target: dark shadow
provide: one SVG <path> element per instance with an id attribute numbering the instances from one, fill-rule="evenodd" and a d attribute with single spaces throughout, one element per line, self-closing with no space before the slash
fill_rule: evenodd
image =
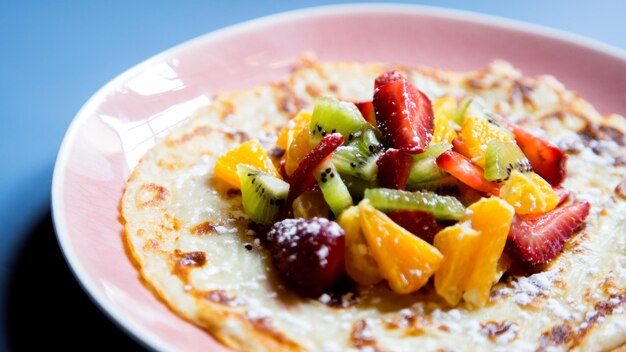
<path id="1" fill-rule="evenodd" d="M 31 233 L 25 236 L 23 245 L 16 254 L 6 289 L 5 316 L 0 318 L 5 320 L 7 344 L 11 351 L 60 350 L 68 351 L 81 350 L 142 351 L 146 350 L 109 320 L 90 299 L 78 283 L 67 264 L 56 239 L 50 212 L 48 211 Z"/>

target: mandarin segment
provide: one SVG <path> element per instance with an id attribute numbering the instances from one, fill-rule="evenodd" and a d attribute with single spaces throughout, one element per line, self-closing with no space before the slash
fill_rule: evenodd
<path id="1" fill-rule="evenodd" d="M 534 172 L 524 173 L 513 171 L 509 179 L 505 181 L 500 191 L 500 197 L 505 200 L 514 207 L 517 214 L 536 214 L 548 212 L 554 209 L 559 204 L 559 197 L 547 181 Z"/>
<path id="2" fill-rule="evenodd" d="M 489 298 L 491 288 L 499 271 L 498 262 L 503 252 L 515 211 L 508 203 L 496 197 L 482 199 L 468 207 L 469 216 L 464 221 L 471 221 L 471 228 L 481 232 L 480 240 L 471 272 L 466 279 L 464 286 L 465 291 L 463 298 L 470 307 L 478 308 L 484 306 Z"/>
<path id="3" fill-rule="evenodd" d="M 381 276 L 388 280 L 389 285 L 393 291 L 399 294 L 406 294 L 416 291 L 426 284 L 429 278 L 440 266 L 443 256 L 437 249 L 399 226 L 383 213 L 372 207 L 368 201 L 362 201 L 359 205 L 362 229 L 374 259 L 378 265 Z"/>
<path id="4" fill-rule="evenodd" d="M 276 144 L 280 149 L 286 150 L 293 140 L 297 134 L 303 127 L 307 127 L 310 123 L 311 119 L 311 113 L 305 111 L 301 111 L 291 120 L 288 123 L 279 133 Z"/>
<path id="5" fill-rule="evenodd" d="M 458 136 L 452 124 L 451 117 L 455 112 L 458 109 L 456 99 L 450 96 L 446 96 L 439 98 L 433 103 L 434 125 L 433 137 L 430 144 L 443 143 L 450 143 Z"/>
<path id="6" fill-rule="evenodd" d="M 258 140 L 251 140 L 244 143 L 222 155 L 216 161 L 214 172 L 216 177 L 226 182 L 237 189 L 241 188 L 239 177 L 237 173 L 237 164 L 247 164 L 274 177 L 280 178 L 280 175 L 266 152 L 260 144 Z"/>
<path id="7" fill-rule="evenodd" d="M 285 155 L 285 171 L 288 175 L 292 175 L 295 170 L 296 170 L 300 163 L 307 155 L 312 149 L 309 142 L 309 136 L 308 126 L 303 126 L 300 130 L 296 131 L 296 134 L 286 150 Z"/>
<path id="8" fill-rule="evenodd" d="M 515 140 L 511 132 L 500 127 L 483 116 L 469 115 L 463 120 L 461 132 L 461 137 L 467 150 L 476 164 L 482 167 L 484 166 L 486 150 L 489 142 L 495 140 L 510 143 L 515 143 Z"/>
<path id="9" fill-rule="evenodd" d="M 434 246 L 443 254 L 443 260 L 439 270 L 435 273 L 434 282 L 436 292 L 448 302 L 452 306 L 457 305 L 462 297 L 465 280 L 471 270 L 472 265 L 475 258 L 475 254 L 478 250 L 477 246 L 480 242 L 481 233 L 468 226 L 458 225 L 446 227 L 437 234 L 434 239 Z"/>
<path id="10" fill-rule="evenodd" d="M 344 211 L 338 220 L 339 225 L 342 227 L 345 233 L 345 268 L 348 275 L 356 282 L 362 285 L 367 286 L 375 284 L 382 280 L 377 264 L 372 256 L 366 239 L 362 231 L 360 221 L 360 212 L 358 206 L 352 206 Z"/>

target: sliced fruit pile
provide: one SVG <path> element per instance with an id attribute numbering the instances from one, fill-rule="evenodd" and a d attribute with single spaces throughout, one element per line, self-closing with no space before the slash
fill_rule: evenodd
<path id="1" fill-rule="evenodd" d="M 534 266 L 548 263 L 562 251 L 564 245 L 589 214 L 589 203 L 564 203 L 570 194 L 560 185 L 566 177 L 566 155 L 558 148 L 500 117 L 483 112 L 467 98 L 461 100 L 450 96 L 440 97 L 432 103 L 426 95 L 397 72 L 391 70 L 375 79 L 373 100 L 354 103 L 327 96 L 318 98 L 311 113 L 302 111 L 279 134 L 276 147 L 283 150 L 279 172 L 258 141 L 249 141 L 219 157 L 215 167 L 215 177 L 235 188 L 241 188 L 243 208 L 252 221 L 270 228 L 265 239 L 279 275 L 296 291 L 305 296 L 317 297 L 348 277 L 357 284 L 367 286 L 384 282 L 398 295 L 415 292 L 432 281 L 435 291 L 451 306 L 464 302 L 469 309 L 487 305 L 491 288 L 513 262 Z"/>

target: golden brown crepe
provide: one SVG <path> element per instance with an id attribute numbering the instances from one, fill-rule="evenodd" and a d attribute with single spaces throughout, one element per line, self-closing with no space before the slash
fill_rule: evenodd
<path id="1" fill-rule="evenodd" d="M 603 116 L 577 94 L 568 90 L 552 76 L 526 77 L 506 62 L 496 61 L 483 70 L 466 72 L 345 62 L 317 62 L 307 58 L 284 80 L 241 91 L 218 94 L 213 102 L 160 140 L 141 160 L 128 181 L 121 208 L 129 248 L 143 278 L 176 313 L 201 326 L 226 345 L 238 350 L 253 351 L 304 350 L 317 351 L 375 350 L 388 351 L 487 350 L 510 351 L 561 350 L 597 351 L 614 349 L 626 343 L 626 146 L 626 119 L 616 115 Z M 317 300 L 300 297 L 281 284 L 268 254 L 256 237 L 242 208 L 240 194 L 214 178 L 213 169 L 216 157 L 249 138 L 258 138 L 268 151 L 274 146 L 277 131 L 301 109 L 310 109 L 315 98 L 324 93 L 350 100 L 371 100 L 374 77 L 392 68 L 397 69 L 433 100 L 440 96 L 470 97 L 485 109 L 504 116 L 555 143 L 569 154 L 568 177 L 563 186 L 573 191 L 573 199 L 590 201 L 592 209 L 584 227 L 567 243 L 565 251 L 550 264 L 533 274 L 510 275 L 492 289 L 489 305 L 477 310 L 446 306 L 429 285 L 416 294 L 400 296 L 390 291 L 384 283 L 368 288 L 359 288 L 342 296 L 323 295 Z"/>

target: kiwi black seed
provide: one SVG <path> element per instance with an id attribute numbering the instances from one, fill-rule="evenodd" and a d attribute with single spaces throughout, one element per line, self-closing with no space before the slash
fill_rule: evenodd
<path id="1" fill-rule="evenodd" d="M 246 164 L 238 164 L 237 171 L 240 179 L 242 196 L 242 200 L 244 211 L 254 222 L 265 225 L 273 223 L 284 205 L 288 196 L 289 188 L 289 184 L 275 177 Z"/>
<path id="2" fill-rule="evenodd" d="M 494 140 L 488 143 L 485 155 L 485 180 L 500 182 L 508 179 L 512 171 L 515 170 L 522 172 L 528 172 L 533 171 L 529 161 L 520 148 L 515 143 L 511 143 Z"/>
<path id="3" fill-rule="evenodd" d="M 334 97 L 328 96 L 323 96 L 318 98 L 315 102 L 310 128 L 310 141 L 311 145 L 316 145 L 325 136 L 329 133 L 341 133 L 347 141 L 350 139 L 350 135 L 370 125 L 362 117 L 358 109 L 353 103 L 340 101 Z"/>
<path id="4" fill-rule="evenodd" d="M 314 175 L 325 199 L 334 215 L 338 218 L 343 210 L 353 205 L 352 198 L 348 189 L 342 179 L 338 176 L 338 172 L 331 160 L 325 160 L 321 165 L 316 168 Z"/>

